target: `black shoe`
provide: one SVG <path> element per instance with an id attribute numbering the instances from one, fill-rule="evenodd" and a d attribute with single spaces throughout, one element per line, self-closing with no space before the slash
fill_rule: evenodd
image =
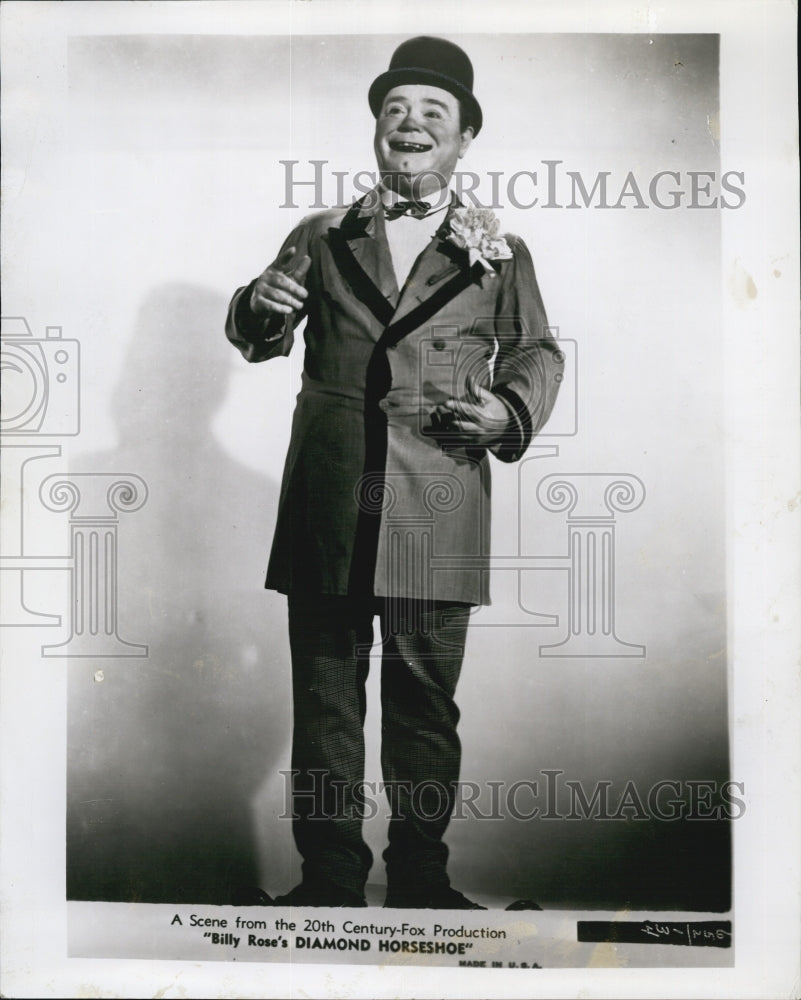
<path id="1" fill-rule="evenodd" d="M 261 888 L 254 886 L 238 886 L 231 889 L 230 894 L 230 904 L 236 906 L 271 906 L 273 901 L 270 896 L 264 892 Z"/>
<path id="2" fill-rule="evenodd" d="M 521 899 L 514 902 L 506 907 L 506 911 L 538 910 L 542 910 L 541 906 L 533 900 L 529 899 Z"/>
<path id="3" fill-rule="evenodd" d="M 384 905 L 385 908 L 409 908 L 455 910 L 486 910 L 487 908 L 468 899 L 461 893 L 449 886 L 435 886 L 415 890 L 403 888 L 395 889 L 389 888 Z"/>
<path id="4" fill-rule="evenodd" d="M 306 883 L 302 882 L 288 893 L 275 898 L 271 905 L 276 906 L 347 907 L 367 907 L 366 898 L 355 890 L 350 890 L 332 883 Z"/>

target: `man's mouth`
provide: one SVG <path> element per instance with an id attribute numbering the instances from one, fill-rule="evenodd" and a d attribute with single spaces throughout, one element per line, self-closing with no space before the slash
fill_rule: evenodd
<path id="1" fill-rule="evenodd" d="M 430 151 L 433 146 L 429 145 L 403 141 L 389 141 L 389 147 L 394 151 L 405 153 L 418 153 Z"/>

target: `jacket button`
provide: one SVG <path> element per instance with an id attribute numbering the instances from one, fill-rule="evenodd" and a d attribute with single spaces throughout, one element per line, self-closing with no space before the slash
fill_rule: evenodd
<path id="1" fill-rule="evenodd" d="M 386 413 L 389 408 L 389 401 L 384 398 L 379 401 L 378 405 L 381 410 Z"/>

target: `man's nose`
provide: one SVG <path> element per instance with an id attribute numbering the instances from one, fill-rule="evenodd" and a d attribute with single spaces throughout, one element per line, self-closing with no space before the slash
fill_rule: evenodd
<path id="1" fill-rule="evenodd" d="M 420 130 L 421 124 L 416 112 L 412 109 L 410 109 L 399 126 L 399 131 L 407 132 Z"/>

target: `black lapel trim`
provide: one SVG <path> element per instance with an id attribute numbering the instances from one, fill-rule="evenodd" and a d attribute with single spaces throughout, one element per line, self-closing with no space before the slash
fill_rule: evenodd
<path id="1" fill-rule="evenodd" d="M 353 204 L 347 212 L 338 228 L 333 227 L 328 229 L 329 243 L 338 269 L 358 300 L 363 303 L 384 327 L 389 323 L 395 310 L 358 261 L 348 244 L 347 240 L 367 237 L 367 227 L 370 220 L 369 216 L 360 214 L 363 207 L 367 204 L 369 194 Z"/>
<path id="2" fill-rule="evenodd" d="M 341 230 L 336 228 L 330 228 L 328 232 L 330 244 L 337 267 L 357 299 L 363 303 L 384 327 L 389 323 L 395 310 L 362 267 L 351 250 Z"/>
<path id="3" fill-rule="evenodd" d="M 394 346 L 409 333 L 424 323 L 448 302 L 471 284 L 478 276 L 476 268 L 481 269 L 481 265 L 477 264 L 470 268 L 465 266 L 459 273 L 429 297 L 395 323 L 391 324 L 385 331 L 380 341 L 387 346 Z"/>
<path id="4" fill-rule="evenodd" d="M 437 233 L 441 242 L 440 251 L 460 266 L 460 271 L 436 292 L 392 325 L 391 321 L 396 309 L 386 298 L 363 268 L 349 247 L 347 240 L 366 236 L 367 217 L 359 214 L 366 201 L 366 196 L 348 210 L 339 228 L 328 229 L 329 242 L 338 268 L 358 300 L 362 302 L 385 328 L 379 343 L 385 346 L 393 346 L 432 316 L 449 301 L 475 281 L 479 280 L 484 272 L 480 264 L 476 263 L 472 268 L 466 265 L 466 251 L 446 241 L 450 212 L 460 204 L 454 197 L 448 215 Z"/>
<path id="5" fill-rule="evenodd" d="M 492 387 L 493 393 L 505 401 L 511 408 L 519 424 L 519 428 L 509 429 L 502 444 L 502 450 L 506 453 L 498 455 L 506 461 L 515 460 L 526 451 L 533 437 L 532 419 L 529 410 L 519 395 L 507 386 Z"/>
<path id="6" fill-rule="evenodd" d="M 367 205 L 367 195 L 352 204 L 343 218 L 339 228 L 345 238 L 350 239 L 366 236 L 366 231 L 371 217 L 368 215 L 361 215 L 361 209 Z"/>

